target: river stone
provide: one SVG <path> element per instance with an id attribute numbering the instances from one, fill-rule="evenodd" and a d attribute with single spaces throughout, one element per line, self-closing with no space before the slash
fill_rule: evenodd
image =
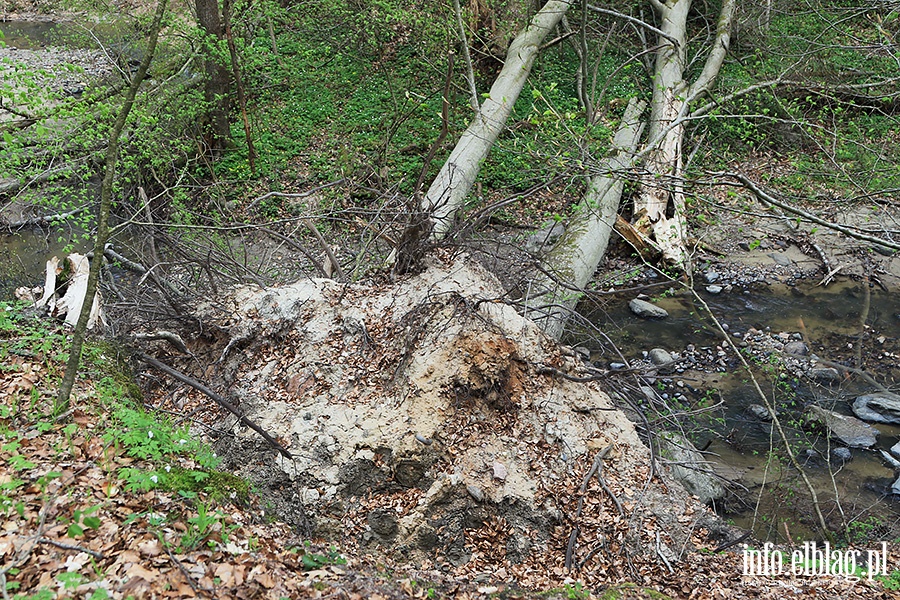
<path id="1" fill-rule="evenodd" d="M 720 294 L 723 290 L 722 286 L 718 285 L 709 285 L 705 288 L 708 293 L 715 295 Z"/>
<path id="2" fill-rule="evenodd" d="M 675 360 L 669 352 L 660 348 L 654 348 L 649 353 L 649 358 L 652 363 L 657 366 L 660 373 L 665 374 L 671 373 L 674 369 L 674 364 Z"/>
<path id="3" fill-rule="evenodd" d="M 770 253 L 768 256 L 772 258 L 775 263 L 779 265 L 788 267 L 792 265 L 793 261 L 788 257 L 782 254 L 778 253 Z"/>
<path id="4" fill-rule="evenodd" d="M 660 319 L 668 317 L 668 312 L 665 310 L 649 302 L 638 299 L 634 299 L 629 302 L 629 309 L 636 315 L 643 318 L 648 318 Z"/>
<path id="5" fill-rule="evenodd" d="M 822 423 L 829 431 L 830 436 L 850 447 L 867 448 L 875 444 L 878 431 L 873 427 L 854 417 L 844 415 L 813 405 L 808 408 L 808 417 L 812 420 Z"/>
<path id="6" fill-rule="evenodd" d="M 747 407 L 748 412 L 749 412 L 755 417 L 759 419 L 767 422 L 772 420 L 772 416 L 767 408 L 761 405 L 757 404 L 752 404 Z"/>
<path id="7" fill-rule="evenodd" d="M 856 398 L 852 405 L 852 409 L 855 415 L 861 419 L 872 422 L 887 423 L 900 423 L 900 395 L 888 392 L 878 392 L 870 394 L 863 395 Z"/>
<path id="8" fill-rule="evenodd" d="M 900 495 L 900 477 L 897 479 L 892 486 L 891 491 L 895 494 L 896 494 Z"/>
<path id="9" fill-rule="evenodd" d="M 673 478 L 684 486 L 686 490 L 706 505 L 725 496 L 725 489 L 717 478 L 705 472 L 695 469 L 704 469 L 709 470 L 709 464 L 689 440 L 678 434 L 667 432 L 658 437 L 660 445 L 661 456 L 670 462 L 670 467 Z"/>
<path id="10" fill-rule="evenodd" d="M 544 227 L 533 234 L 526 240 L 526 250 L 532 254 L 553 246 L 565 232 L 565 227 L 562 223 L 556 222 L 552 222 L 545 225 Z"/>
<path id="11" fill-rule="evenodd" d="M 790 341 L 784 345 L 784 352 L 790 354 L 802 356 L 806 356 L 808 353 L 808 348 L 804 342 L 800 341 Z"/>
<path id="12" fill-rule="evenodd" d="M 900 458 L 900 441 L 893 446 L 891 447 L 890 452 L 895 456 L 899 458 Z"/>
<path id="13" fill-rule="evenodd" d="M 807 373 L 808 377 L 815 381 L 830 383 L 841 382 L 841 376 L 837 369 L 830 367 L 813 367 Z"/>
<path id="14" fill-rule="evenodd" d="M 900 470 L 900 461 L 891 454 L 882 450 L 879 451 L 883 458 L 888 464 L 892 468 L 896 470 Z"/>
<path id="15" fill-rule="evenodd" d="M 707 283 L 712 284 L 718 281 L 720 277 L 719 273 L 711 269 L 704 274 L 704 277 Z"/>
<path id="16" fill-rule="evenodd" d="M 832 454 L 833 458 L 839 461 L 844 462 L 849 462 L 852 458 L 852 453 L 849 448 L 841 447 L 837 447 L 832 450 Z"/>

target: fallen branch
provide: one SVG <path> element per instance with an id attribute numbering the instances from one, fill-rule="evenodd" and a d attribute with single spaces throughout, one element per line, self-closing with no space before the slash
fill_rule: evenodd
<path id="1" fill-rule="evenodd" d="M 49 544 L 61 549 L 82 552 L 90 555 L 97 560 L 101 560 L 105 557 L 102 553 L 77 545 L 64 543 L 45 537 L 38 538 L 38 543 L 44 543 Z"/>
<path id="2" fill-rule="evenodd" d="M 856 232 L 847 227 L 827 221 L 811 213 L 794 207 L 775 198 L 763 190 L 747 177 L 739 173 L 721 172 L 713 174 L 734 178 L 739 181 L 763 203 L 773 205 L 822 226 L 839 232 L 853 238 L 889 248 L 895 250 L 900 250 L 900 244 L 885 239 Z"/>
<path id="3" fill-rule="evenodd" d="M 157 330 L 157 331 L 146 333 L 138 333 L 133 336 L 135 340 L 163 340 L 167 341 L 179 351 L 185 354 L 192 355 L 181 337 L 176 333 L 163 330 Z"/>
<path id="4" fill-rule="evenodd" d="M 7 223 L 2 226 L 10 230 L 28 227 L 50 227 L 54 222 L 63 221 L 85 210 L 85 206 L 72 211 L 50 215 L 32 217 L 28 219 L 24 219 Z M 5 190 L 0 190 L 1 193 Z"/>
<path id="5" fill-rule="evenodd" d="M 625 516 L 624 511 L 620 503 L 614 494 L 609 489 L 601 475 L 603 461 L 612 449 L 612 443 L 598 452 L 593 462 L 591 467 L 585 476 L 579 489 L 579 495 L 576 513 L 574 520 L 577 522 L 580 518 L 583 510 L 584 499 L 590 479 L 596 474 L 601 484 L 602 489 L 608 493 L 615 503 L 620 515 Z M 571 533 L 568 540 L 565 559 L 565 567 L 568 571 L 573 569 L 575 549 L 578 536 L 580 532 L 580 527 L 576 524 Z"/>
<path id="6" fill-rule="evenodd" d="M 213 400 L 222 407 L 238 417 L 239 421 L 258 433 L 285 458 L 293 459 L 292 454 L 270 435 L 254 422 L 242 414 L 226 399 L 198 381 L 165 364 L 158 360 L 138 351 L 135 356 L 146 363 L 201 392 Z"/>
<path id="7" fill-rule="evenodd" d="M 170 559 L 178 568 L 187 581 L 187 582 L 196 595 L 202 593 L 213 599 L 217 598 L 214 591 L 200 586 L 199 582 L 197 582 L 191 574 L 177 558 L 172 552 L 167 543 L 163 540 L 161 540 L 161 545 L 166 551 Z"/>

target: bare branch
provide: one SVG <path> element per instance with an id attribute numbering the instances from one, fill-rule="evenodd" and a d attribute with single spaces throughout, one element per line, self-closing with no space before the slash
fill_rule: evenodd
<path id="1" fill-rule="evenodd" d="M 453 4 L 460 37 L 460 44 L 466 68 L 466 77 L 470 93 L 470 104 L 472 108 L 476 113 L 480 111 L 480 106 L 477 91 L 475 84 L 474 72 L 471 57 L 469 52 L 468 43 L 462 16 L 459 0 L 453 0 Z"/>
<path id="2" fill-rule="evenodd" d="M 807 211 L 799 209 L 777 199 L 764 191 L 747 177 L 739 173 L 727 172 L 717 172 L 710 175 L 729 177 L 738 180 L 762 202 L 776 206 L 784 210 L 817 224 L 834 230 L 856 239 L 900 251 L 900 244 L 885 239 L 856 232 L 849 228 L 823 219 Z"/>
<path id="3" fill-rule="evenodd" d="M 591 5 L 586 6 L 591 11 L 616 17 L 627 21 L 654 33 L 659 36 L 669 40 L 674 46 L 678 47 L 680 43 L 678 39 L 664 32 L 658 28 L 640 19 L 615 11 Z"/>
<path id="4" fill-rule="evenodd" d="M 725 0 L 722 6 L 718 20 L 716 37 L 701 73 L 689 89 L 689 96 L 693 98 L 709 90 L 721 69 L 729 46 L 732 25 L 736 4 L 735 0 Z"/>

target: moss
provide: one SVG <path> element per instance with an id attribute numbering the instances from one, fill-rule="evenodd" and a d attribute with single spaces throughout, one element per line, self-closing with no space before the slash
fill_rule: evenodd
<path id="1" fill-rule="evenodd" d="M 218 471 L 199 471 L 172 466 L 166 477 L 166 487 L 173 491 L 185 491 L 208 494 L 213 500 L 225 500 L 239 504 L 245 504 L 249 502 L 252 486 L 250 482 L 242 478 L 226 472 Z"/>

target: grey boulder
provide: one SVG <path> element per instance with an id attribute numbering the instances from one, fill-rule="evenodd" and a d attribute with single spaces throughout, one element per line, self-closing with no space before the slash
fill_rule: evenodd
<path id="1" fill-rule="evenodd" d="M 629 309 L 636 315 L 642 318 L 648 318 L 660 319 L 668 317 L 668 312 L 665 310 L 649 302 L 638 299 L 634 299 L 629 302 Z"/>
<path id="2" fill-rule="evenodd" d="M 888 392 L 877 392 L 871 394 L 863 395 L 856 398 L 852 405 L 852 409 L 855 415 L 861 419 L 872 422 L 900 424 L 900 395 Z"/>
<path id="3" fill-rule="evenodd" d="M 807 414 L 810 420 L 819 422 L 825 426 L 831 437 L 850 447 L 867 448 L 875 445 L 878 432 L 874 427 L 854 417 L 844 415 L 813 405 L 808 408 Z"/>

